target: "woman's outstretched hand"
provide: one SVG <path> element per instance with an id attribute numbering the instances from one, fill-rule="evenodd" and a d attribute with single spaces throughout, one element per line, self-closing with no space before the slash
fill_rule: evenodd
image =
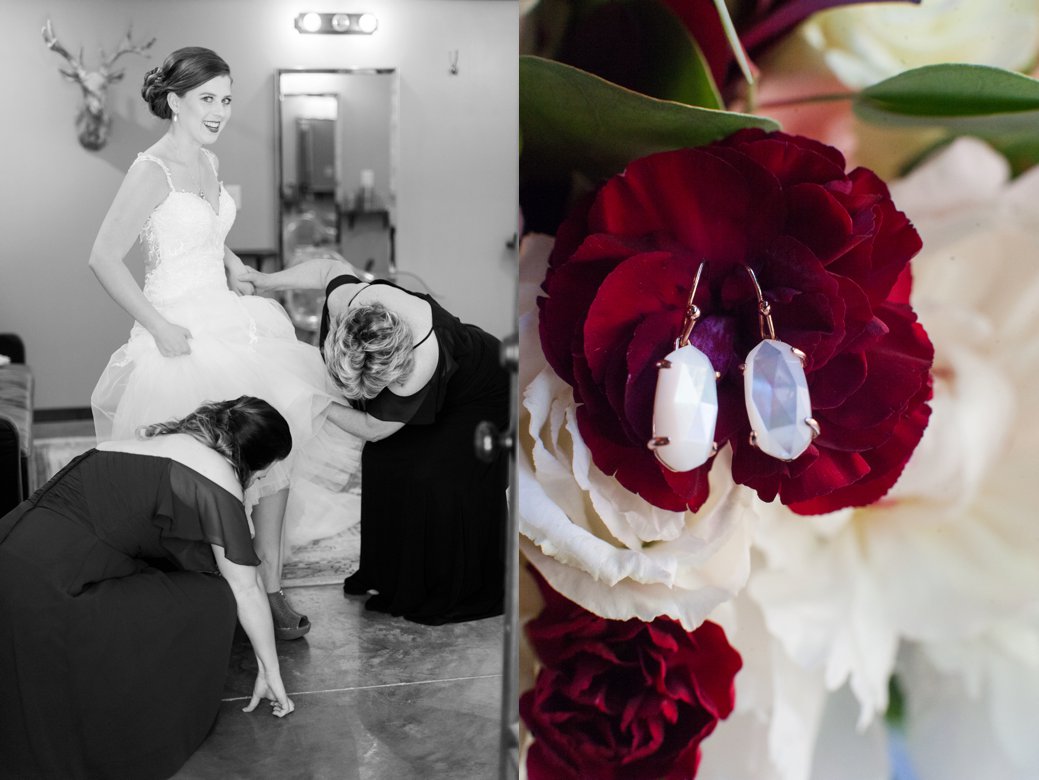
<path id="1" fill-rule="evenodd" d="M 253 283 L 247 278 L 248 273 L 254 270 L 241 263 L 239 266 L 228 271 L 228 285 L 231 291 L 239 295 L 253 295 L 255 291 Z"/>
<path id="2" fill-rule="evenodd" d="M 294 711 L 294 703 L 287 697 L 280 675 L 268 680 L 262 668 L 258 672 L 250 702 L 243 710 L 243 712 L 252 712 L 256 707 L 261 699 L 268 699 L 272 707 L 272 715 L 281 718 Z"/>
<path id="3" fill-rule="evenodd" d="M 239 282 L 248 284 L 256 290 L 263 289 L 267 275 L 251 267 L 245 266 L 238 275 Z"/>
<path id="4" fill-rule="evenodd" d="M 161 355 L 165 357 L 172 357 L 190 354 L 191 350 L 189 341 L 193 336 L 188 329 L 173 323 L 167 322 L 152 332 L 157 347 Z"/>

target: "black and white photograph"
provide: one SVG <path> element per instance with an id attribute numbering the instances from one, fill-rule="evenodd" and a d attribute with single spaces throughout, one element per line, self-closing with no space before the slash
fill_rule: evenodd
<path id="1" fill-rule="evenodd" d="M 311 5 L 287 0 L 2 0 L 0 60 L 10 79 L 0 147 L 4 247 L 0 262 L 0 778 L 488 778 L 516 773 L 515 637 L 506 624 L 516 540 L 509 512 L 518 238 L 518 3 L 507 0 L 375 0 Z"/>

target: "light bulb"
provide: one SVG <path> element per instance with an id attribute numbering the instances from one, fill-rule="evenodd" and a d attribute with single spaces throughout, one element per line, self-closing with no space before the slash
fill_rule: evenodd
<path id="1" fill-rule="evenodd" d="M 337 32 L 344 32 L 348 30 L 350 26 L 350 18 L 348 14 L 342 13 L 335 13 L 331 19 L 331 27 Z"/>
<path id="2" fill-rule="evenodd" d="M 308 32 L 316 32 L 321 28 L 322 22 L 320 15 L 314 12 L 310 12 L 303 15 L 301 22 L 301 27 Z"/>
<path id="3" fill-rule="evenodd" d="M 376 16 L 371 13 L 363 13 L 360 17 L 358 24 L 360 30 L 364 33 L 370 34 L 375 31 L 378 26 L 378 21 Z"/>

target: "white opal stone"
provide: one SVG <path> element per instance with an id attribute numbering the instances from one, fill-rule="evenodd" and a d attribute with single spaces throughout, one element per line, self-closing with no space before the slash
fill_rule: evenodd
<path id="1" fill-rule="evenodd" d="M 751 426 L 756 436 L 756 446 L 770 456 L 786 461 L 794 460 L 807 449 L 813 438 L 813 430 L 805 420 L 812 417 L 810 397 L 803 365 L 791 346 L 782 341 L 767 339 L 762 341 L 748 354 L 744 374 L 745 401 Z"/>
<path id="2" fill-rule="evenodd" d="M 653 437 L 667 437 L 669 444 L 654 446 L 655 454 L 666 467 L 677 472 L 689 471 L 705 463 L 713 452 L 718 406 L 715 371 L 708 357 L 695 347 L 688 345 L 670 352 L 665 359 L 671 366 L 659 369 L 653 409 Z"/>

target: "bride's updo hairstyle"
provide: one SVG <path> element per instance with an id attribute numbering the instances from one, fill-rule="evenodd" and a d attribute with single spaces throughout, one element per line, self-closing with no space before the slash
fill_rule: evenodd
<path id="1" fill-rule="evenodd" d="M 357 305 L 330 323 L 330 329 L 323 346 L 323 354 L 329 375 L 348 400 L 371 399 L 390 383 L 406 381 L 414 367 L 413 340 L 410 328 L 400 316 L 379 303 Z"/>
<path id="2" fill-rule="evenodd" d="M 147 102 L 152 113 L 162 119 L 171 119 L 173 114 L 166 98 L 170 92 L 182 97 L 187 92 L 218 76 L 230 76 L 230 68 L 222 58 L 210 49 L 199 47 L 185 47 L 172 52 L 161 65 L 149 70 L 145 75 L 141 93 L 143 98 Z"/>
<path id="3" fill-rule="evenodd" d="M 249 396 L 242 396 L 237 399 L 204 404 L 180 420 L 154 424 L 140 428 L 137 434 L 143 438 L 176 433 L 187 434 L 221 454 L 230 462 L 243 488 L 247 486 L 251 475 L 288 456 L 292 446 L 291 432 L 285 418 L 265 400 Z"/>

